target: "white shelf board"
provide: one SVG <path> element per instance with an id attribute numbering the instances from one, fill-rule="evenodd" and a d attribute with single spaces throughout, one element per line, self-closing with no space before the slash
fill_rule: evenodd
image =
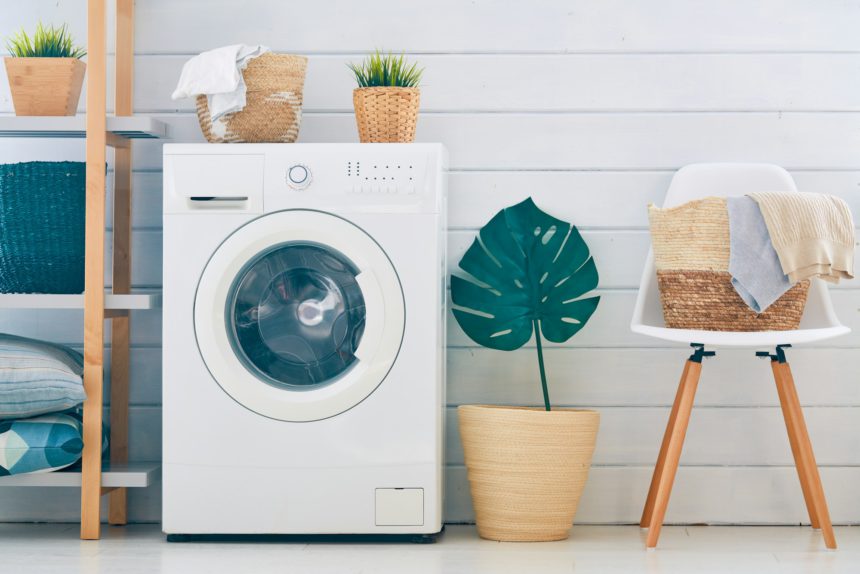
<path id="1" fill-rule="evenodd" d="M 106 488 L 115 487 L 138 488 L 146 487 L 161 479 L 161 464 L 157 462 L 137 462 L 122 464 L 105 464 L 102 473 L 102 487 Z M 6 486 L 27 487 L 80 487 L 82 483 L 81 472 L 78 467 L 68 470 L 6 476 L 0 477 L 0 487 Z"/>
<path id="2" fill-rule="evenodd" d="M 84 294 L 0 294 L 0 309 L 84 309 Z M 119 294 L 105 293 L 105 309 L 124 310 L 143 310 L 161 308 L 161 293 L 129 294 Z"/>
<path id="3" fill-rule="evenodd" d="M 1 115 L 0 120 L 0 137 L 61 138 L 84 138 L 86 134 L 86 115 L 70 116 L 23 116 Z M 167 133 L 167 124 L 157 119 L 146 116 L 107 116 L 107 131 L 117 136 L 129 139 L 143 139 L 164 138 Z"/>

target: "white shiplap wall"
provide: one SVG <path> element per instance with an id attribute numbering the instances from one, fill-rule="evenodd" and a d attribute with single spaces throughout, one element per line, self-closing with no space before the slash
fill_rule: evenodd
<path id="1" fill-rule="evenodd" d="M 301 141 L 357 141 L 351 106 L 352 81 L 344 64 L 376 47 L 405 52 L 426 67 L 418 140 L 444 142 L 451 151 L 450 258 L 454 265 L 477 229 L 497 210 L 530 195 L 545 209 L 580 226 L 595 255 L 601 275 L 602 303 L 590 324 L 567 344 L 550 346 L 547 356 L 552 397 L 557 404 L 597 407 L 603 415 L 594 468 L 577 518 L 583 522 L 637 522 L 686 350 L 630 334 L 628 324 L 648 242 L 645 204 L 661 200 L 674 169 L 695 161 L 768 161 L 790 168 L 801 189 L 839 194 L 860 214 L 860 2 L 782 1 L 603 0 L 477 1 L 319 0 L 314 2 L 148 0 L 137 2 L 135 109 L 169 121 L 173 142 L 201 141 L 191 102 L 168 99 L 185 59 L 204 49 L 235 42 L 257 43 L 310 56 Z M 745 351 L 726 351 L 707 363 L 667 521 L 674 522 L 740 522 L 795 523 L 807 521 L 768 366 Z M 860 314 L 859 284 L 848 282 L 832 292 L 840 316 L 856 333 L 818 347 L 793 350 L 791 356 L 834 519 L 838 523 L 860 523 Z M 540 400 L 533 347 L 506 354 L 477 348 L 449 321 L 449 406 L 474 402 L 537 404 Z M 131 456 L 142 461 L 160 457 L 160 316 L 148 313 L 134 316 Z M 161 282 L 161 144 L 136 143 L 134 285 L 157 289 Z M 77 492 L 0 489 L 0 520 L 74 520 L 78 509 Z M 67 22 L 78 37 L 85 38 L 85 0 L 33 0 L 4 4 L 0 35 L 38 21 Z M 79 345 L 81 316 L 70 311 L 58 322 L 54 313 L 9 313 L 0 316 L 0 328 Z M 454 416 L 448 421 L 447 520 L 470 521 L 472 513 Z M 0 160 L 83 157 L 79 142 L 0 142 Z M 132 519 L 159 520 L 159 489 L 131 493 Z M 5 80 L 0 83 L 0 112 L 12 111 Z"/>

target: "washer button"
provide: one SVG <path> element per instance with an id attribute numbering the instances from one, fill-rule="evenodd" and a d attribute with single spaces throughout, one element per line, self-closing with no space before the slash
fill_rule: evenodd
<path id="1" fill-rule="evenodd" d="M 299 164 L 290 167 L 287 174 L 287 183 L 294 189 L 303 189 L 310 184 L 311 176 L 310 171 L 306 166 Z"/>

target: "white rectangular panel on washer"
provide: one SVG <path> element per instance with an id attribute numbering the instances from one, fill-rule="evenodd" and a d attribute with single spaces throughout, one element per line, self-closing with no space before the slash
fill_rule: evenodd
<path id="1" fill-rule="evenodd" d="M 422 488 L 376 488 L 375 504 L 376 526 L 418 526 L 423 525 L 423 514 L 424 492 Z"/>
<path id="2" fill-rule="evenodd" d="M 237 208 L 247 211 L 258 212 L 262 210 L 264 187 L 264 156 L 260 154 L 226 154 L 214 155 L 203 156 L 191 155 L 166 156 L 164 163 L 164 213 L 177 213 L 202 208 Z"/>

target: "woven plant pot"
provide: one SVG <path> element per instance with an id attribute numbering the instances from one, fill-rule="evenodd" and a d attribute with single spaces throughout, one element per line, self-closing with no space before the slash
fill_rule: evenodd
<path id="1" fill-rule="evenodd" d="M 73 116 L 76 112 L 87 64 L 76 58 L 9 57 L 5 57 L 5 65 L 16 116 Z"/>
<path id="2" fill-rule="evenodd" d="M 298 138 L 301 120 L 304 82 L 308 58 L 301 56 L 268 52 L 251 60 L 242 72 L 246 86 L 246 107 L 240 111 L 224 115 L 213 122 L 210 115 L 207 96 L 199 94 L 196 99 L 197 116 L 203 133 L 209 143 L 292 143 Z"/>
<path id="3" fill-rule="evenodd" d="M 84 289 L 85 201 L 85 162 L 29 162 L 0 165 L 0 293 L 81 293 Z"/>
<path id="4" fill-rule="evenodd" d="M 537 408 L 506 407 L 482 405 L 469 405 L 458 407 L 460 430 L 478 531 L 482 538 L 501 541 L 543 541 L 562 540 L 568 537 L 590 466 L 599 424 L 599 413 L 591 410 L 560 409 L 549 411 Z"/>
<path id="5" fill-rule="evenodd" d="M 420 89 L 401 87 L 370 87 L 354 89 L 353 100 L 360 142 L 365 143 L 410 143 L 414 141 L 420 101 Z"/>
<path id="6" fill-rule="evenodd" d="M 649 206 L 649 214 L 651 235 L 664 321 L 668 328 L 742 332 L 790 330 L 798 328 L 804 311 L 810 285 L 809 281 L 799 282 L 762 313 L 756 313 L 739 296 L 732 285 L 729 271 L 730 241 L 726 198 L 711 197 L 664 209 Z"/>

